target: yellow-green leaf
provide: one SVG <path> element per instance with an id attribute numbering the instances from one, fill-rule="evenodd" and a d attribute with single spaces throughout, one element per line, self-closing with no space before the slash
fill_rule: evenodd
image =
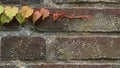
<path id="1" fill-rule="evenodd" d="M 18 13 L 15 18 L 16 18 L 18 22 L 22 25 L 24 23 L 25 19 L 20 13 Z"/>
<path id="2" fill-rule="evenodd" d="M 21 10 L 20 9 L 20 13 L 21 13 L 23 17 L 27 18 L 32 15 L 32 14 L 34 10 L 31 8 L 27 6 L 23 6 Z"/>
<path id="3" fill-rule="evenodd" d="M 18 8 L 16 7 L 6 6 L 5 9 L 5 13 L 10 19 L 14 19 L 13 18 L 18 12 Z"/>
<path id="4" fill-rule="evenodd" d="M 4 8 L 1 4 L 0 6 L 0 14 L 2 14 L 4 10 Z"/>
<path id="5" fill-rule="evenodd" d="M 0 19 L 1 21 L 1 25 L 5 25 L 3 24 L 8 23 L 12 20 L 7 16 L 5 15 L 7 14 L 2 14 Z"/>

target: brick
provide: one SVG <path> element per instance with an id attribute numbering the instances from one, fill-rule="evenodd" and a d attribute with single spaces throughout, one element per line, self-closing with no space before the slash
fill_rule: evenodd
<path id="1" fill-rule="evenodd" d="M 45 44 L 45 40 L 43 38 L 37 37 L 27 37 L 17 36 L 19 37 L 15 36 L 10 36 L 12 37 L 3 37 L 1 41 L 2 41 L 1 44 L 2 42 L 1 49 L 1 59 L 2 61 L 13 60 L 22 60 L 26 61 L 39 60 L 44 60 L 45 58 L 46 49 L 44 48 L 46 48 Z"/>
<path id="2" fill-rule="evenodd" d="M 20 0 L 0 0 L 1 3 L 20 3 L 22 1 Z"/>
<path id="3" fill-rule="evenodd" d="M 44 1 L 45 0 L 0 0 L 0 2 L 5 3 L 15 3 L 13 4 L 20 3 L 22 4 L 27 3 L 40 3 Z"/>
<path id="4" fill-rule="evenodd" d="M 38 3 L 39 4 L 43 2 L 45 0 L 25 0 L 27 1 L 23 0 L 23 2 L 34 3 Z"/>
<path id="5" fill-rule="evenodd" d="M 57 12 L 59 13 L 64 12 L 65 14 L 70 15 L 75 14 L 75 16 L 82 15 L 86 16 L 87 15 L 92 15 L 92 18 L 90 19 L 73 19 L 71 20 L 67 18 L 60 19 L 62 18 L 57 19 L 57 21 L 53 22 L 53 20 L 51 16 L 47 18 L 45 19 L 47 20 L 43 20 L 39 19 L 36 23 L 35 26 L 34 26 L 36 30 L 41 31 L 64 31 L 62 32 L 67 31 L 72 31 L 76 32 L 74 31 L 79 32 L 80 30 L 80 32 L 84 31 L 82 32 L 119 32 L 120 30 L 119 25 L 120 27 L 120 22 L 119 24 L 120 18 L 120 9 L 109 8 L 107 9 L 87 8 L 62 8 L 64 9 L 58 8 L 53 8 L 49 9 L 52 15 L 53 14 Z"/>
<path id="6" fill-rule="evenodd" d="M 115 3 L 119 3 L 120 1 L 118 0 L 53 0 L 53 2 L 58 3 L 78 3 L 83 2 L 81 3 L 86 2 L 102 2 Z"/>
<path id="7" fill-rule="evenodd" d="M 19 24 L 17 20 L 15 19 L 14 18 L 11 22 L 7 23 L 0 27 L 0 30 L 19 30 Z"/>
<path id="8" fill-rule="evenodd" d="M 1 65 L 0 68 L 18 68 L 14 65 Z"/>
<path id="9" fill-rule="evenodd" d="M 26 67 L 24 68 L 119 68 L 120 66 L 120 65 L 106 64 L 100 64 L 100 63 L 88 65 L 86 64 L 81 65 L 83 64 L 77 64 L 73 63 L 69 64 L 67 63 L 63 63 L 65 64 L 37 64 L 33 65 L 31 64 L 30 66 L 30 64 Z M 5 64 L 7 65 L 1 65 L 0 68 L 20 68 L 16 65 L 9 65 Z"/>
<path id="10" fill-rule="evenodd" d="M 56 41 L 56 58 L 60 60 L 68 60 L 66 59 L 75 60 L 96 60 L 94 59 L 99 60 L 110 60 L 114 59 L 115 60 L 120 59 L 120 45 L 119 47 L 120 41 L 119 43 L 120 39 L 119 37 L 99 37 L 95 36 L 93 37 L 85 37 L 69 38 L 57 38 Z"/>
<path id="11" fill-rule="evenodd" d="M 94 65 L 85 65 L 77 64 L 71 63 L 73 64 L 69 64 L 63 63 L 65 64 L 47 64 L 43 65 L 45 64 L 37 65 L 30 65 L 29 68 L 119 68 L 120 66 L 120 65 L 106 65 L 108 64 L 104 65 L 96 65 L 98 64 Z"/>

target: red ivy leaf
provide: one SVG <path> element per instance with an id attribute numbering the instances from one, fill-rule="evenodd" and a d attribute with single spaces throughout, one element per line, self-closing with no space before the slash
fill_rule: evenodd
<path id="1" fill-rule="evenodd" d="M 56 13 L 54 14 L 53 15 L 53 21 L 54 21 L 60 16 L 58 15 L 60 14 Z"/>
<path id="2" fill-rule="evenodd" d="M 33 14 L 33 23 L 35 23 L 42 15 L 40 11 L 35 11 Z"/>
<path id="3" fill-rule="evenodd" d="M 62 18 L 66 16 L 64 12 L 63 12 L 60 14 L 61 18 Z"/>
<path id="4" fill-rule="evenodd" d="M 68 16 L 69 19 L 73 19 L 74 18 L 74 14 L 70 15 L 72 16 Z"/>
<path id="5" fill-rule="evenodd" d="M 43 17 L 42 19 L 44 20 L 44 19 L 50 15 L 50 14 L 49 10 L 45 9 L 46 8 L 41 8 L 40 11 Z"/>
<path id="6" fill-rule="evenodd" d="M 81 15 L 80 14 L 79 18 L 82 19 L 87 18 L 85 16 Z"/>

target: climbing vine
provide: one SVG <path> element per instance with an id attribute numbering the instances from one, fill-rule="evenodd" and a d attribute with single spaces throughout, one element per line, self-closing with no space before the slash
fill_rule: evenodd
<path id="1" fill-rule="evenodd" d="M 41 8 L 35 11 L 34 9 L 29 7 L 30 6 L 22 6 L 22 8 L 18 9 L 18 7 L 14 6 L 13 7 L 9 6 L 3 7 L 4 6 L 0 5 L 0 19 L 1 25 L 5 25 L 3 24 L 8 23 L 14 19 L 12 18 L 16 18 L 16 19 L 19 23 L 20 24 L 22 25 L 31 15 L 32 17 L 33 24 L 35 24 L 37 20 L 41 18 L 43 20 L 44 20 L 51 15 L 52 15 L 53 19 L 52 17 L 53 21 L 55 21 L 59 18 L 66 18 L 73 19 L 75 18 L 80 19 L 89 19 L 93 16 L 90 15 L 86 16 L 81 15 L 77 16 L 74 16 L 74 14 L 70 15 L 70 16 L 65 14 L 64 12 L 58 13 L 50 13 L 50 11 L 49 10 L 45 8 Z"/>

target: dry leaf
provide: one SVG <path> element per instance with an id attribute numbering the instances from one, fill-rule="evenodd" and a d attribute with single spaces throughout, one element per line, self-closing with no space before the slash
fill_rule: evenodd
<path id="1" fill-rule="evenodd" d="M 46 8 L 41 8 L 40 11 L 42 13 L 43 19 L 42 17 L 43 20 L 50 15 L 50 14 L 49 10 L 45 9 Z"/>
<path id="2" fill-rule="evenodd" d="M 59 16 L 60 15 L 56 13 L 54 14 L 53 15 L 53 21 L 57 20 L 57 19 Z"/>
<path id="3" fill-rule="evenodd" d="M 20 13 L 21 13 L 23 17 L 27 18 L 32 15 L 32 14 L 34 10 L 31 8 L 27 6 L 23 6 L 21 10 L 20 9 Z"/>
<path id="4" fill-rule="evenodd" d="M 33 14 L 33 23 L 35 23 L 42 15 L 40 11 L 35 11 Z"/>

